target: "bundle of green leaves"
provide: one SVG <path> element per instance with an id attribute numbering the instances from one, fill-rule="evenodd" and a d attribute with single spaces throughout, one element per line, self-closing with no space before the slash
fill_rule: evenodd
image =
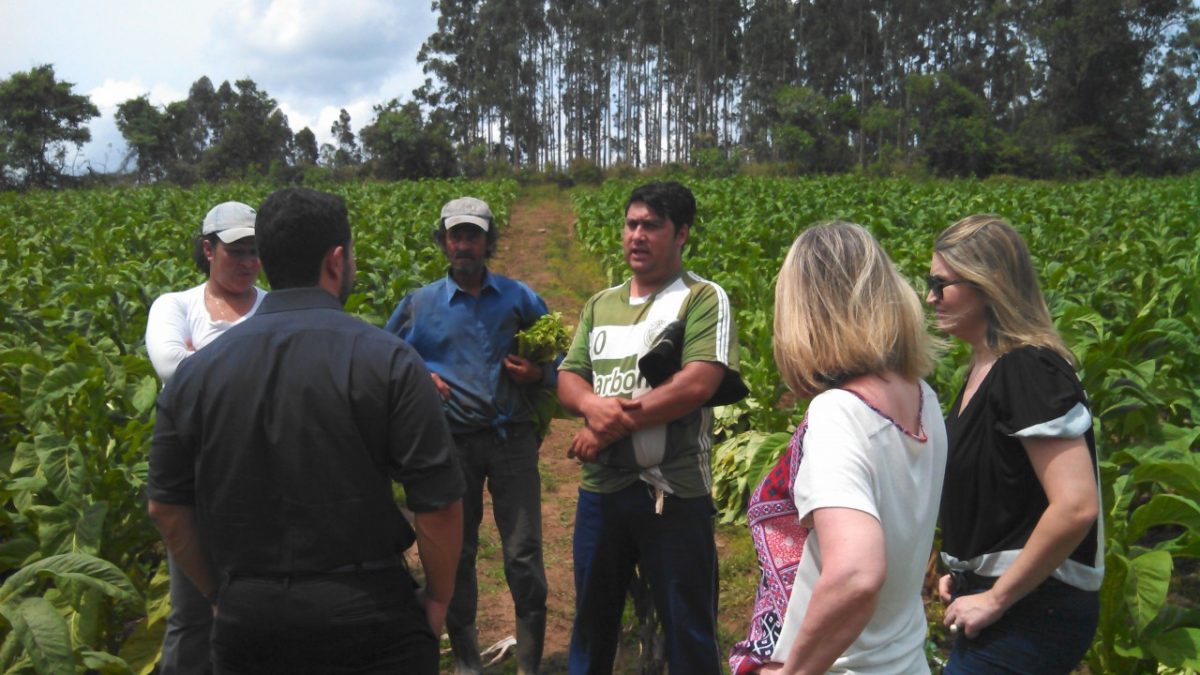
<path id="1" fill-rule="evenodd" d="M 543 363 L 552 361 L 570 346 L 572 338 L 570 329 L 565 326 L 560 312 L 551 312 L 541 317 L 528 328 L 516 333 L 517 354 L 536 363 Z"/>

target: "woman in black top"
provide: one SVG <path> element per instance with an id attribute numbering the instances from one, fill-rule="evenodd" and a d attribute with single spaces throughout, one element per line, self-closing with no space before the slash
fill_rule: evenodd
<path id="1" fill-rule="evenodd" d="M 1027 247 L 1011 226 L 995 216 L 974 215 L 955 224 L 939 235 L 931 263 L 927 301 L 935 309 L 938 328 L 972 346 L 972 368 L 947 417 L 949 456 L 942 500 L 942 558 L 952 572 L 940 579 L 939 590 L 946 607 L 945 624 L 958 636 L 945 673 L 1069 673 L 1087 651 L 1098 621 L 1098 590 L 1103 577 L 1103 538 L 1098 518 L 1100 508 L 1095 446 L 1087 399 L 1072 366 L 1074 359 L 1055 329 L 1040 290 Z"/>

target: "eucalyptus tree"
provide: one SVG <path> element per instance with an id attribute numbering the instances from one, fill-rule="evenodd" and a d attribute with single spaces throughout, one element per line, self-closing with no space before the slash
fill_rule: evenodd
<path id="1" fill-rule="evenodd" d="M 1154 150 L 1154 164 L 1161 172 L 1174 173 L 1200 169 L 1200 107 L 1196 103 L 1200 98 L 1200 19 L 1193 19 L 1170 38 L 1170 48 L 1156 68 L 1154 84 L 1156 115 L 1152 132 L 1152 143 Z"/>
<path id="2" fill-rule="evenodd" d="M 744 17 L 740 109 L 741 142 L 752 150 L 756 158 L 762 160 L 779 160 L 778 150 L 771 140 L 770 129 L 778 119 L 775 103 L 776 90 L 798 81 L 799 71 L 798 67 L 799 51 L 796 21 L 796 5 L 789 0 L 759 0 L 751 3 Z"/>
<path id="3" fill-rule="evenodd" d="M 1135 170 L 1146 165 L 1145 144 L 1153 124 L 1156 105 L 1149 82 L 1153 64 L 1167 31 L 1196 14 L 1195 6 L 1185 0 L 1094 0 L 1084 3 L 1067 0 L 1047 0 L 1036 4 L 1031 16 L 1030 35 L 1038 62 L 1037 103 L 1034 112 L 1051 134 L 1048 145 L 1066 146 L 1076 159 L 1076 167 L 1086 172 Z"/>
<path id="4" fill-rule="evenodd" d="M 331 125 L 330 132 L 336 140 L 337 144 L 333 159 L 333 168 L 348 168 L 358 166 L 361 162 L 362 158 L 358 143 L 351 126 L 351 117 L 346 109 L 342 108 L 337 119 Z"/>
<path id="5" fill-rule="evenodd" d="M 317 164 L 319 157 L 319 150 L 315 135 L 310 128 L 306 126 L 294 135 L 292 147 L 292 160 L 295 165 L 299 166 L 304 165 L 313 166 Z"/>

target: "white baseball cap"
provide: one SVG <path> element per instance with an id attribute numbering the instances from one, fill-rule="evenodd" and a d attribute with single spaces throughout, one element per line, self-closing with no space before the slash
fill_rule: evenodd
<path id="1" fill-rule="evenodd" d="M 221 241 L 228 244 L 243 238 L 255 236 L 255 229 L 256 211 L 244 203 L 232 201 L 219 204 L 211 209 L 204 218 L 201 231 L 202 235 L 216 234 Z"/>
<path id="2" fill-rule="evenodd" d="M 489 229 L 493 216 L 489 206 L 482 200 L 472 197 L 463 197 L 446 202 L 441 211 L 442 222 L 447 230 L 459 224 L 475 224 L 485 231 Z"/>

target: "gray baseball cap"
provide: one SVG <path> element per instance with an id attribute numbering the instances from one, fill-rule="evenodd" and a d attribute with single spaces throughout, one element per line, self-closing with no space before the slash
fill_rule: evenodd
<path id="1" fill-rule="evenodd" d="M 219 204 L 211 209 L 204 218 L 201 231 L 202 235 L 217 234 L 221 241 L 228 244 L 243 238 L 255 236 L 255 229 L 256 211 L 244 203 L 232 201 Z"/>

